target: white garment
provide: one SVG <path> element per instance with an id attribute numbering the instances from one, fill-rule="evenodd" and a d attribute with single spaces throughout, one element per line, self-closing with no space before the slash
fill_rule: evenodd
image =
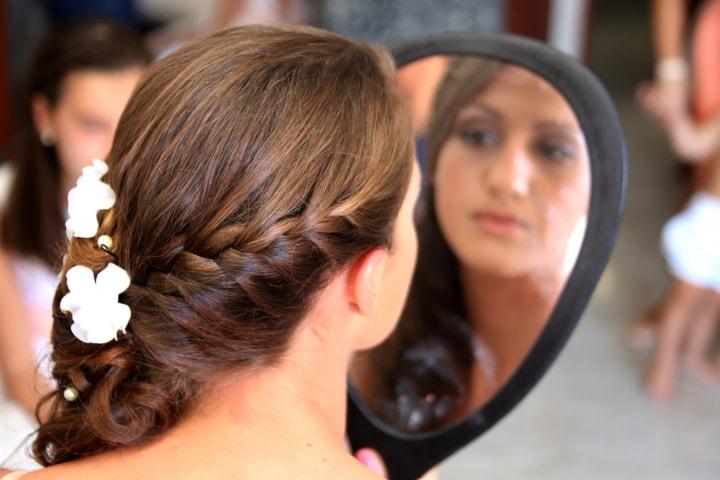
<path id="1" fill-rule="evenodd" d="M 23 304 L 29 316 L 30 322 L 32 347 L 37 359 L 41 361 L 49 354 L 50 336 L 52 325 L 52 302 L 58 283 L 58 278 L 48 267 L 39 261 L 11 255 L 11 262 L 15 275 L 16 284 L 21 296 Z"/>
<path id="2" fill-rule="evenodd" d="M 5 469 L 16 470 L 36 470 L 39 466 L 31 457 L 29 451 L 33 437 L 32 437 L 37 425 L 30 415 L 17 404 L 9 399 L 4 391 L 4 387 L 0 381 L 0 466 Z"/>
<path id="3" fill-rule="evenodd" d="M 28 312 L 31 323 L 31 342 L 36 358 L 40 359 L 47 355 L 52 323 L 52 302 L 58 283 L 58 278 L 47 266 L 38 260 L 26 258 L 11 254 L 10 259 L 14 273 L 17 287 L 21 295 L 23 304 Z M 5 164 L 0 167 L 0 211 L 3 209 L 15 174 L 9 164 Z"/>
<path id="4" fill-rule="evenodd" d="M 3 476 L 1 480 L 20 480 L 20 478 L 27 472 L 21 472 L 17 471 L 19 472 L 12 472 Z"/>
<path id="5" fill-rule="evenodd" d="M 38 365 L 38 374 L 52 384 L 50 356 L 50 333 L 52 325 L 52 302 L 58 279 L 42 262 L 11 256 L 10 260 L 14 271 L 17 286 L 30 323 L 32 345 Z M 10 468 L 32 469 L 38 466 L 29 455 L 30 438 L 36 427 L 34 420 L 21 408 L 6 395 L 1 381 L 0 384 L 0 464 Z M 1 479 L 14 478 L 12 475 Z"/>
<path id="6" fill-rule="evenodd" d="M 38 373 L 49 380 L 51 370 L 49 361 L 50 345 L 50 333 L 52 325 L 52 302 L 58 281 L 57 276 L 42 262 L 11 255 L 10 261 L 21 300 L 29 314 L 32 348 L 39 364 Z M 18 405 L 7 397 L 4 386 L 0 380 L 0 463 L 6 468 L 26 470 L 38 469 L 39 465 L 31 459 L 29 452 L 31 437 L 37 426 L 34 420 Z M 14 177 L 13 172 L 9 165 L 0 166 L 0 211 L 4 207 Z M 25 472 L 5 475 L 1 480 L 13 480 L 22 476 Z"/>
<path id="7" fill-rule="evenodd" d="M 696 193 L 687 208 L 670 219 L 663 228 L 661 239 L 663 251 L 672 274 L 676 277 L 690 284 L 704 288 L 711 288 L 716 291 L 720 292 L 720 199 L 705 193 Z"/>

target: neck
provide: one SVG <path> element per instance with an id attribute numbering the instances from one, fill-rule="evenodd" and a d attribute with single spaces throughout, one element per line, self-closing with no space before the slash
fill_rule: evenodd
<path id="1" fill-rule="evenodd" d="M 297 331 L 294 342 L 285 357 L 272 367 L 261 367 L 256 371 L 228 375 L 201 394 L 202 402 L 174 428 L 154 441 L 125 453 L 124 457 L 143 478 L 168 478 L 171 473 L 186 478 L 217 478 L 231 473 L 241 478 L 333 478 L 326 473 L 341 465 L 345 469 L 354 462 L 346 450 L 343 439 L 345 422 L 348 352 L 327 342 L 305 339 L 315 335 L 311 330 Z"/>
<path id="2" fill-rule="evenodd" d="M 504 277 L 489 275 L 461 268 L 460 275 L 469 319 L 477 338 L 490 353 L 495 363 L 496 378 L 500 384 L 504 383 L 514 372 L 537 339 L 547 321 L 562 288 L 562 282 L 552 278 L 541 278 L 530 275 L 515 277 Z"/>

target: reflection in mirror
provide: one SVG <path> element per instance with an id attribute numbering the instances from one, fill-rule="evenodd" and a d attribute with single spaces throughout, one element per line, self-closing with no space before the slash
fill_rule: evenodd
<path id="1" fill-rule="evenodd" d="M 420 245 L 417 266 L 408 300 L 396 332 L 378 348 L 357 355 L 351 369 L 351 379 L 369 409 L 387 425 L 407 433 L 430 432 L 458 423 L 489 401 L 512 376 L 541 333 L 573 267 L 584 233 L 590 193 L 590 164 L 582 130 L 570 106 L 550 83 L 526 69 L 476 57 L 442 57 L 434 56 L 400 68 L 400 85 L 406 93 L 418 136 L 418 157 L 422 165 L 425 185 L 416 220 Z"/>

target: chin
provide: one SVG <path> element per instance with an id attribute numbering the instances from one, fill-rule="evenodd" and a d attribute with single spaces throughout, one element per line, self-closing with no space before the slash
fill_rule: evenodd
<path id="1" fill-rule="evenodd" d="M 489 276 L 504 277 L 518 277 L 526 275 L 534 270 L 531 260 L 526 253 L 509 250 L 488 249 L 479 255 L 468 256 L 464 258 L 459 258 L 460 264 L 464 267 L 473 272 Z"/>
<path id="2" fill-rule="evenodd" d="M 511 262 L 497 262 L 487 262 L 471 264 L 470 269 L 476 273 L 494 277 L 506 278 L 521 277 L 529 274 L 532 270 L 527 264 L 518 264 Z"/>
<path id="3" fill-rule="evenodd" d="M 536 266 L 537 252 L 532 251 L 524 246 L 516 245 L 510 245 L 493 241 L 475 241 L 471 245 L 467 245 L 463 248 L 456 249 L 456 256 L 461 265 L 474 271 L 503 276 L 514 276 L 529 272 Z"/>

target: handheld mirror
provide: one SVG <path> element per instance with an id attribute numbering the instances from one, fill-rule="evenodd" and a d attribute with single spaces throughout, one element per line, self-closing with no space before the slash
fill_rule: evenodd
<path id="1" fill-rule="evenodd" d="M 415 130 L 417 153 L 423 175 L 423 191 L 415 214 L 419 241 L 418 262 L 404 309 L 395 332 L 381 345 L 356 355 L 351 366 L 348 434 L 353 448 L 373 447 L 384 457 L 391 479 L 413 479 L 483 433 L 518 404 L 547 371 L 577 323 L 608 260 L 616 235 L 625 192 L 626 175 L 624 139 L 617 115 L 603 87 L 588 70 L 574 60 L 538 42 L 510 35 L 463 33 L 415 42 L 395 50 L 400 87 L 407 99 Z"/>

